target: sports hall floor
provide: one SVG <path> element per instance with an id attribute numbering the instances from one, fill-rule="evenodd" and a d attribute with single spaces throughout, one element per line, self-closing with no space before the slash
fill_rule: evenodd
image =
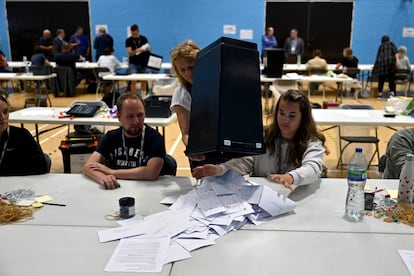
<path id="1" fill-rule="evenodd" d="M 62 154 L 59 148 L 61 141 L 67 133 L 68 130 L 66 126 L 40 135 L 40 144 L 44 152 L 50 155 L 52 162 L 51 173 L 64 173 L 63 165 Z M 165 140 L 167 152 L 176 158 L 178 165 L 177 176 L 187 176 L 191 175 L 187 158 L 184 154 L 185 149 L 181 141 L 181 137 L 177 121 L 166 127 L 166 135 Z M 329 130 L 324 132 L 327 140 L 327 145 L 330 151 L 330 155 L 325 155 L 325 165 L 328 169 L 328 177 L 346 177 L 346 171 L 337 169 L 336 166 L 338 156 L 337 144 L 338 146 L 337 130 Z M 87 94 L 84 89 L 78 86 L 76 98 L 67 98 L 63 97 L 55 98 L 53 94 L 49 94 L 53 107 L 66 107 L 76 100 L 100 100 L 104 94 Z M 18 92 L 10 93 L 8 98 L 14 110 L 20 109 L 24 107 L 25 98 L 33 96 L 34 92 L 24 92 Z M 344 98 L 343 103 L 364 103 L 373 105 L 377 109 L 383 109 L 385 105 L 386 101 L 375 98 L 364 98 L 360 99 Z M 381 126 L 378 130 L 380 141 L 380 155 L 384 154 L 387 143 L 394 131 Z M 322 104 L 324 100 L 334 100 L 335 96 L 334 90 L 326 90 L 326 97 L 322 99 L 321 92 L 311 97 L 310 101 Z M 369 178 L 379 178 L 378 167 L 371 165 L 368 175 Z M 26 123 L 25 127 L 34 134 L 34 125 Z M 48 129 L 52 125 L 39 125 L 40 130 Z M 372 164 L 377 164 L 376 157 Z M 264 115 L 264 123 L 267 116 Z M 322 125 L 318 127 L 324 128 Z"/>

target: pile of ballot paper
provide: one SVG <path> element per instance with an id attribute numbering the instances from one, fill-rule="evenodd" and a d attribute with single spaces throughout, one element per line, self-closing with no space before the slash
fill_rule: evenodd
<path id="1" fill-rule="evenodd" d="M 99 230 L 98 234 L 100 242 L 106 242 L 121 239 L 119 244 L 107 265 L 104 271 L 160 272 L 164 264 L 180 260 L 191 258 L 190 252 L 196 249 L 214 244 L 219 237 L 238 229 L 247 223 L 260 224 L 274 217 L 291 211 L 296 207 L 296 203 L 266 186 L 251 183 L 236 173 L 230 171 L 222 176 L 204 178 L 198 187 L 185 194 L 178 197 L 168 210 L 147 216 L 124 221 L 121 227 Z"/>

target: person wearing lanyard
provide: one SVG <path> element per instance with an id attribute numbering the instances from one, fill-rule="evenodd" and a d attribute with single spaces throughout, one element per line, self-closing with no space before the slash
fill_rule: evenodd
<path id="1" fill-rule="evenodd" d="M 302 38 L 298 37 L 298 30 L 293 28 L 290 32 L 290 37 L 287 38 L 284 45 L 284 49 L 285 53 L 286 63 L 297 63 L 297 62 L 301 63 L 300 57 L 303 56 L 304 52 L 304 42 Z"/>
<path id="2" fill-rule="evenodd" d="M 264 142 L 266 146 L 266 154 L 232 159 L 222 164 L 216 165 L 210 164 L 194 168 L 193 176 L 198 179 L 208 176 L 221 175 L 230 170 L 234 170 L 242 175 L 247 174 L 252 174 L 252 176 L 266 176 L 271 180 L 283 185 L 288 189 L 293 190 L 293 186 L 305 185 L 319 182 L 323 167 L 323 158 L 325 151 L 325 138 L 323 134 L 317 130 L 315 122 L 312 116 L 311 105 L 307 96 L 304 92 L 297 90 L 289 90 L 280 97 L 272 117 L 272 123 L 266 128 Z"/>
<path id="3" fill-rule="evenodd" d="M 153 180 L 157 179 L 163 167 L 164 159 L 166 154 L 164 140 L 161 134 L 149 126 L 144 124 L 145 114 L 145 105 L 142 97 L 128 93 L 123 95 L 118 99 L 117 106 L 117 117 L 121 124 L 120 128 L 113 130 L 107 132 L 100 142 L 96 151 L 90 157 L 84 166 L 84 173 L 106 189 L 112 189 L 120 187 L 118 179 Z"/>
<path id="4" fill-rule="evenodd" d="M 0 95 L 0 176 L 34 175 L 48 173 L 49 170 L 46 158 L 40 147 L 31 134 L 26 129 L 8 125 L 9 111 L 9 105 L 7 99 Z"/>
<path id="5" fill-rule="evenodd" d="M 129 74 L 140 73 L 146 73 L 146 69 L 149 57 L 149 54 L 151 50 L 151 47 L 148 41 L 147 37 L 140 34 L 140 30 L 137 24 L 130 26 L 131 36 L 126 39 L 125 44 L 126 50 L 128 54 L 129 58 Z M 136 93 L 136 81 L 131 81 L 131 93 Z M 146 86 L 146 82 L 142 80 L 141 85 L 141 94 L 146 91 L 147 87 Z"/>

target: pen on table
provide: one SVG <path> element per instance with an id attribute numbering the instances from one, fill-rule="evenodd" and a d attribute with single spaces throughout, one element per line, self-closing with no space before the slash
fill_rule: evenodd
<path id="1" fill-rule="evenodd" d="M 64 207 L 67 205 L 65 204 L 54 203 L 42 202 L 42 204 L 47 205 L 60 206 Z"/>

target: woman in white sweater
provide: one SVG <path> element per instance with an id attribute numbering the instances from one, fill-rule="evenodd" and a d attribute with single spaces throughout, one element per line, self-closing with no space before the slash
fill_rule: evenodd
<path id="1" fill-rule="evenodd" d="M 266 146 L 266 154 L 233 159 L 218 165 L 209 164 L 195 168 L 192 175 L 198 179 L 207 176 L 220 175 L 231 169 L 243 174 L 250 174 L 253 176 L 266 176 L 274 181 L 283 185 L 287 188 L 293 190 L 292 185 L 304 185 L 313 183 L 319 181 L 323 166 L 323 156 L 326 150 L 325 145 L 325 138 L 323 134 L 317 130 L 312 114 L 311 106 L 307 96 L 302 91 L 294 90 L 290 90 L 280 96 L 273 115 L 271 124 L 266 128 L 264 142 Z"/>

